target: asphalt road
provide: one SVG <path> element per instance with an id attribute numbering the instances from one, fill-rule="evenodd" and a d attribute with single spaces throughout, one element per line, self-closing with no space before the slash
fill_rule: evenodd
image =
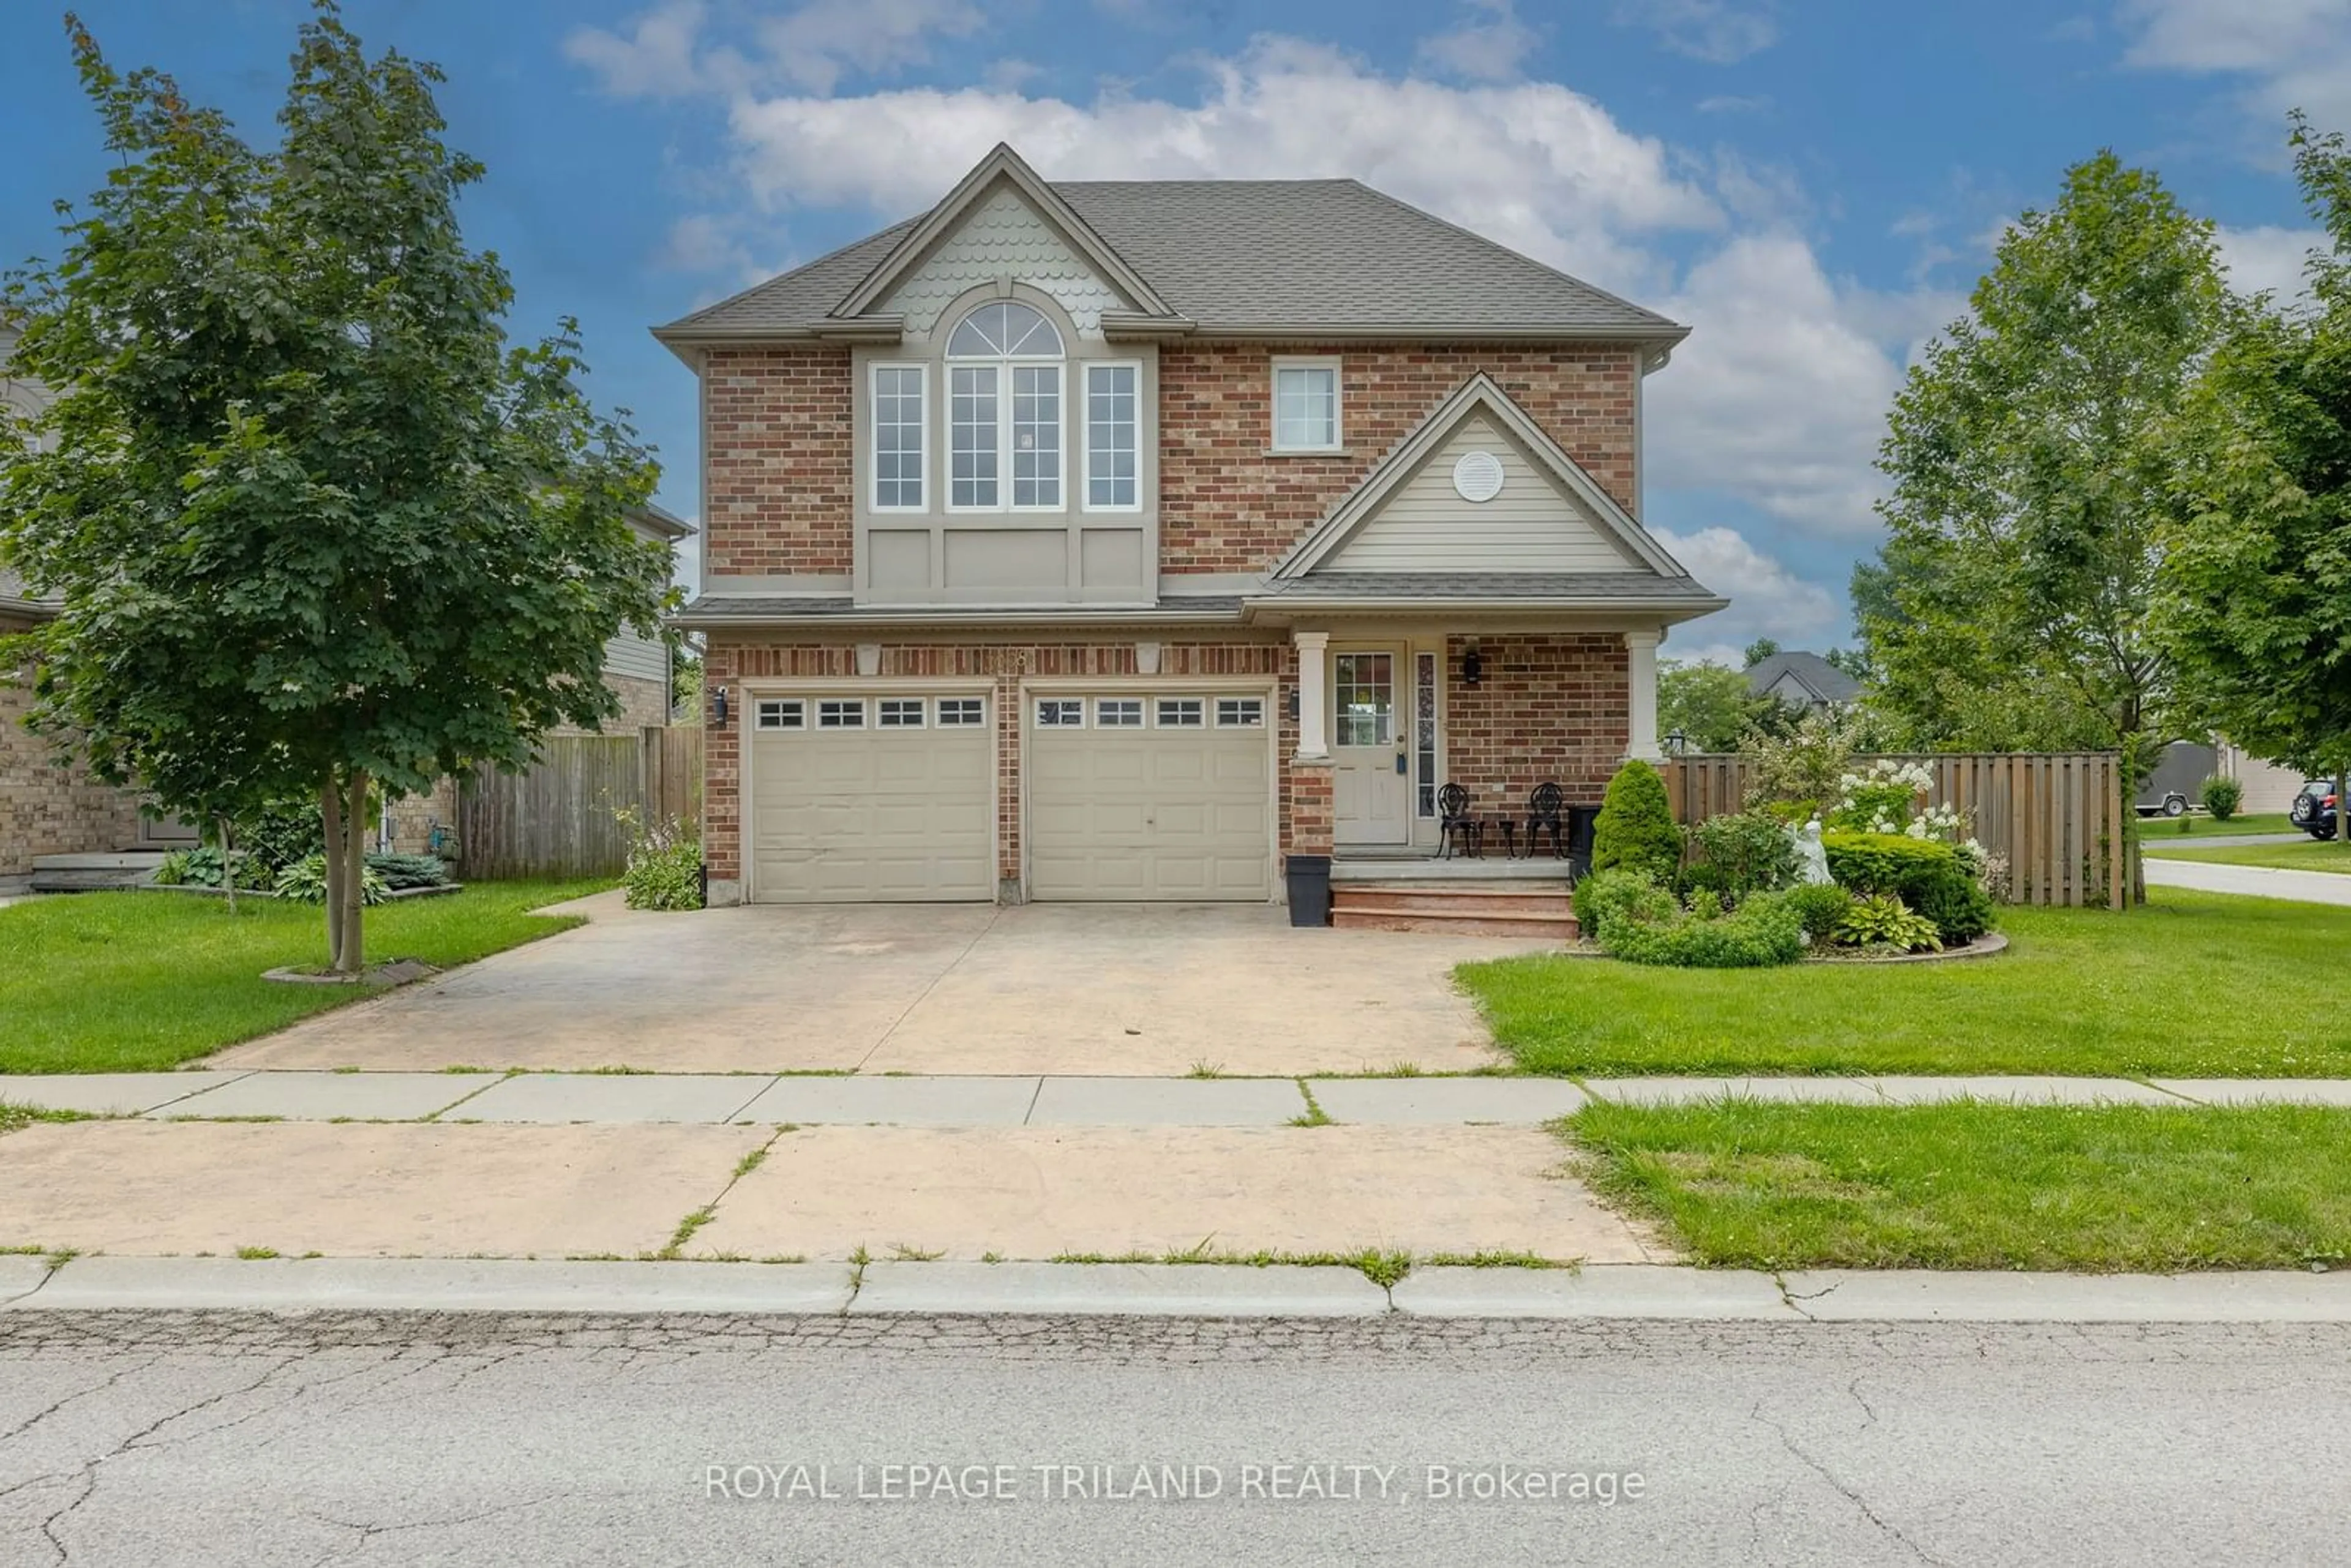
<path id="1" fill-rule="evenodd" d="M 0 1325 L 0 1563 L 129 1564 L 1244 1563 L 2090 1563 L 2341 1562 L 2351 1510 L 2351 1327 L 2188 1327 L 810 1319 L 549 1319 L 23 1313 Z"/>

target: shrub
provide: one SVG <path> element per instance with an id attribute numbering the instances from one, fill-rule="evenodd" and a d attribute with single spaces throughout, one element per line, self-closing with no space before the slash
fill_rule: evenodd
<path id="1" fill-rule="evenodd" d="M 371 853 L 365 857 L 367 866 L 381 876 L 392 891 L 449 885 L 451 879 L 446 862 L 434 855 L 422 854 Z"/>
<path id="2" fill-rule="evenodd" d="M 327 893 L 327 863 L 324 854 L 316 852 L 287 867 L 277 878 L 273 891 L 281 898 L 315 904 L 324 904 Z M 361 904 L 371 906 L 385 902 L 391 892 L 381 873 L 370 865 L 362 870 Z"/>
<path id="3" fill-rule="evenodd" d="M 1671 894 L 1646 873 L 1620 868 L 1592 873 L 1576 884 L 1573 904 L 1582 936 L 1598 941 L 1601 930 L 1609 921 L 1630 914 L 1636 918 L 1654 920 L 1671 918 L 1678 911 Z"/>
<path id="4" fill-rule="evenodd" d="M 1783 736 L 1752 735 L 1744 748 L 1746 804 L 1751 808 L 1788 805 L 1796 809 L 1792 820 L 1801 822 L 1837 798 L 1840 783 L 1859 747 L 1855 725 L 1847 717 L 1815 709 L 1801 717 Z"/>
<path id="5" fill-rule="evenodd" d="M 1918 813 L 1917 798 L 1930 789 L 1934 777 L 1925 764 L 1880 757 L 1863 770 L 1841 775 L 1837 804 L 1823 820 L 1831 830 L 1889 833 L 1903 832 Z"/>
<path id="6" fill-rule="evenodd" d="M 1787 828 L 1767 810 L 1754 810 L 1709 818 L 1691 831 L 1690 839 L 1701 868 L 1711 868 L 1714 875 L 1698 885 L 1711 886 L 1735 904 L 1755 892 L 1780 890 L 1793 882 L 1798 869 L 1798 850 Z"/>
<path id="7" fill-rule="evenodd" d="M 1833 942 L 1839 924 L 1854 902 L 1853 894 L 1842 886 L 1832 883 L 1802 884 L 1790 890 L 1782 897 L 1795 914 L 1808 941 L 1816 946 Z"/>
<path id="8" fill-rule="evenodd" d="M 2201 801 L 2214 821 L 2227 821 L 2239 812 L 2242 799 L 2242 789 L 2240 781 L 2221 777 L 2208 779 L 2202 785 L 2200 794 Z"/>
<path id="9" fill-rule="evenodd" d="M 1596 872 L 1617 868 L 1646 872 L 1657 883 L 1671 883 L 1680 870 L 1684 845 L 1682 831 L 1673 818 L 1663 779 L 1656 769 L 1645 761 L 1626 762 L 1609 781 L 1594 827 L 1593 869 Z"/>
<path id="10" fill-rule="evenodd" d="M 1910 911 L 1898 897 L 1889 894 L 1876 894 L 1851 901 L 1835 931 L 1838 941 L 1851 946 L 1909 952 L 1939 950 L 1943 946 L 1933 921 L 1923 914 Z"/>
<path id="11" fill-rule="evenodd" d="M 1796 962 L 1803 955 L 1803 930 L 1794 908 L 1779 894 L 1756 893 L 1732 913 L 1707 920 L 1677 913 L 1662 919 L 1645 919 L 1625 914 L 1603 923 L 1600 944 L 1613 957 L 1646 965 L 1716 968 L 1771 967 Z"/>
<path id="12" fill-rule="evenodd" d="M 633 809 L 625 809 L 615 814 L 629 836 L 630 846 L 622 881 L 627 908 L 672 912 L 701 909 L 704 905 L 701 848 L 692 831 L 674 818 L 647 828 L 642 825 Z"/>
<path id="13" fill-rule="evenodd" d="M 1859 894 L 1892 894 L 1933 924 L 1943 944 L 1955 946 L 1970 942 L 1995 925 L 1995 914 L 1990 896 L 1979 883 L 1970 861 L 1952 844 L 1900 834 L 1832 833 L 1823 835 L 1823 845 L 1832 874 L 1839 883 Z"/>

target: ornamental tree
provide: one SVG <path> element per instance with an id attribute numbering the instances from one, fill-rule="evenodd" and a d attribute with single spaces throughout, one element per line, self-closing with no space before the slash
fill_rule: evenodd
<path id="1" fill-rule="evenodd" d="M 625 628 L 659 635 L 668 556 L 628 527 L 657 473 L 628 425 L 590 407 L 574 324 L 532 345 L 509 345 L 502 323 L 513 294 L 502 265 L 463 244 L 455 204 L 483 166 L 444 145 L 435 68 L 391 52 L 371 58 L 325 0 L 300 33 L 276 146 L 256 146 L 155 70 L 119 74 L 75 17 L 67 26 L 83 87 L 120 163 L 81 210 L 62 206 L 64 255 L 10 278 L 5 309 L 23 331 L 15 366 L 57 392 L 26 433 L 37 444 L 0 465 L 0 559 L 61 601 L 58 615 L 26 639 L 37 662 L 36 725 L 85 749 L 101 777 L 145 785 L 166 809 L 209 816 L 235 804 L 304 791 L 320 802 L 329 865 L 329 954 L 339 970 L 363 967 L 360 872 L 370 786 L 405 795 L 479 762 L 517 769 L 554 725 L 595 726 L 619 711 L 601 675 L 604 643 Z"/>
<path id="2" fill-rule="evenodd" d="M 2351 768 L 2351 154 L 2341 133 L 2318 134 L 2296 113 L 2291 135 L 2303 196 L 2332 241 L 2306 259 L 2311 304 L 2284 308 L 2264 295 L 2246 303 L 2177 425 L 2177 439 L 2191 459 L 2182 466 L 2162 579 L 2166 639 L 2185 697 L 2207 722 L 2249 750 L 2335 778 L 2338 840 L 2351 846 L 2343 778 Z"/>

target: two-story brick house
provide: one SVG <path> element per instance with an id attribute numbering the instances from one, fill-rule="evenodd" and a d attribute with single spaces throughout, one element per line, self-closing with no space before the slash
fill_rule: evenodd
<path id="1" fill-rule="evenodd" d="M 1482 811 L 1517 810 L 1544 780 L 1589 801 L 1626 756 L 1655 756 L 1655 655 L 1667 627 L 1721 607 L 1639 525 L 1642 384 L 1687 329 L 1351 181 L 1048 183 L 1000 146 L 929 212 L 656 330 L 700 378 L 704 495 L 700 595 L 679 621 L 707 637 L 705 843 L 713 903 L 888 899 L 1280 899 L 1285 862 L 1319 870 L 1332 854 L 1436 852 L 1442 785 L 1463 784 Z"/>

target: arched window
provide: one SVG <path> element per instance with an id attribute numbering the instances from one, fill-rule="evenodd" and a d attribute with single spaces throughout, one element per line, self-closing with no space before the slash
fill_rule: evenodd
<path id="1" fill-rule="evenodd" d="M 1009 476 L 1009 506 L 1014 508 L 1055 509 L 1062 506 L 1062 340 L 1052 322 L 1040 311 L 1022 302 L 1000 300 L 979 305 L 958 323 L 948 339 L 949 506 L 960 509 L 991 509 L 1007 505 L 1003 478 Z"/>

